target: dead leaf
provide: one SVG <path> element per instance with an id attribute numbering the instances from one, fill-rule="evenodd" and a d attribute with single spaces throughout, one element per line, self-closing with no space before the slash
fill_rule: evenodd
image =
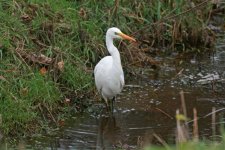
<path id="1" fill-rule="evenodd" d="M 79 12 L 78 12 L 81 18 L 86 19 L 87 17 L 87 12 L 84 8 L 80 8 Z"/>
<path id="2" fill-rule="evenodd" d="M 18 49 L 15 51 L 21 56 L 26 59 L 28 59 L 28 60 L 36 63 L 48 65 L 52 63 L 53 61 L 53 59 L 42 54 L 39 54 L 39 55 L 32 53 L 34 54 L 26 53 L 25 51 Z"/>
<path id="3" fill-rule="evenodd" d="M 3 76 L 0 76 L 0 80 L 7 81 Z"/>
<path id="4" fill-rule="evenodd" d="M 24 88 L 20 90 L 21 95 L 26 96 L 28 93 L 28 88 L 26 88 L 28 87 Z"/>
<path id="5" fill-rule="evenodd" d="M 42 54 L 38 56 L 36 56 L 36 57 L 38 61 L 44 64 L 50 64 L 52 60 L 52 59 Z"/>
<path id="6" fill-rule="evenodd" d="M 33 19 L 27 14 L 23 14 L 21 17 L 22 20 L 26 22 L 29 22 Z"/>
<path id="7" fill-rule="evenodd" d="M 177 114 L 176 117 L 176 119 L 180 121 L 185 121 L 189 119 L 185 116 L 186 115 L 181 114 Z"/>
<path id="8" fill-rule="evenodd" d="M 67 98 L 66 97 L 64 101 L 66 101 L 64 102 L 68 104 L 68 102 L 69 104 L 71 100 Z"/>
<path id="9" fill-rule="evenodd" d="M 64 63 L 65 62 L 62 61 L 58 62 L 58 69 L 61 71 L 65 70 L 64 69 Z"/>
<path id="10" fill-rule="evenodd" d="M 47 73 L 47 69 L 44 67 L 43 66 L 40 70 L 40 74 L 43 75 L 45 75 Z"/>
<path id="11" fill-rule="evenodd" d="M 65 120 L 59 120 L 58 123 L 60 126 L 64 126 L 65 124 Z"/>

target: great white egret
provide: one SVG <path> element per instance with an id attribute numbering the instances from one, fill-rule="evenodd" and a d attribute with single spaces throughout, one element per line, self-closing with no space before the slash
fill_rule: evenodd
<path id="1" fill-rule="evenodd" d="M 101 59 L 95 67 L 94 71 L 95 81 L 96 86 L 99 92 L 105 101 L 108 108 L 108 100 L 111 100 L 112 104 L 112 112 L 113 110 L 113 101 L 115 100 L 115 96 L 121 92 L 123 88 L 125 83 L 124 80 L 124 75 L 123 70 L 121 65 L 121 61 L 120 54 L 117 48 L 114 46 L 113 41 L 115 39 L 126 39 L 134 42 L 137 41 L 133 38 L 121 32 L 121 30 L 115 27 L 114 27 L 107 29 L 106 36 L 106 46 L 111 56 L 107 56 Z"/>

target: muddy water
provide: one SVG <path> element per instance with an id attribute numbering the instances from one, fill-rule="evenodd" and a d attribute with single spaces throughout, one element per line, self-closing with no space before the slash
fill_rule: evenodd
<path id="1" fill-rule="evenodd" d="M 146 143 L 152 143 L 157 144 L 161 143 L 153 136 L 156 134 L 170 144 L 175 142 L 175 131 L 176 125 L 175 110 L 181 108 L 180 91 L 183 90 L 188 114 L 188 118 L 193 119 L 193 108 L 197 109 L 199 118 L 199 134 L 201 138 L 213 139 L 212 128 L 212 123 L 211 115 L 205 116 L 212 111 L 212 106 L 219 110 L 225 106 L 225 55 L 225 40 L 218 44 L 214 53 L 201 56 L 193 56 L 187 59 L 175 59 L 177 54 L 171 54 L 171 57 L 159 57 L 163 65 L 157 70 L 149 68 L 135 70 L 137 76 L 133 77 L 127 81 L 127 84 L 121 95 L 119 95 L 116 102 L 114 115 L 110 117 L 105 112 L 101 105 L 96 104 L 86 113 L 75 116 L 66 122 L 65 127 L 44 136 L 36 137 L 21 143 L 17 146 L 23 149 L 35 148 L 40 149 L 46 148 L 51 149 L 108 149 L 112 149 L 120 147 L 134 149 Z M 225 124 L 221 119 L 225 119 L 223 110 L 216 114 L 216 125 L 217 129 L 215 137 L 219 138 L 219 123 Z M 192 128 L 192 123 L 190 123 L 190 128 Z"/>

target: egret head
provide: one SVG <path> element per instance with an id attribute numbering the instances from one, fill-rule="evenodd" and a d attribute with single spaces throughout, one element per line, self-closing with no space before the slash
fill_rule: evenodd
<path id="1" fill-rule="evenodd" d="M 135 42 L 137 41 L 133 38 L 121 32 L 121 30 L 115 27 L 111 27 L 113 28 L 109 28 L 107 31 L 106 36 L 108 36 L 112 38 L 113 39 L 117 38 L 118 39 L 124 39 L 129 40 Z"/>

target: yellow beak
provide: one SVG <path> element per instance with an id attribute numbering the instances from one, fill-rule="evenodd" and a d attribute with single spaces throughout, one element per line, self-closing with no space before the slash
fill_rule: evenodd
<path id="1" fill-rule="evenodd" d="M 133 38 L 123 33 L 118 33 L 118 35 L 122 37 L 124 39 L 135 42 L 137 41 Z"/>

